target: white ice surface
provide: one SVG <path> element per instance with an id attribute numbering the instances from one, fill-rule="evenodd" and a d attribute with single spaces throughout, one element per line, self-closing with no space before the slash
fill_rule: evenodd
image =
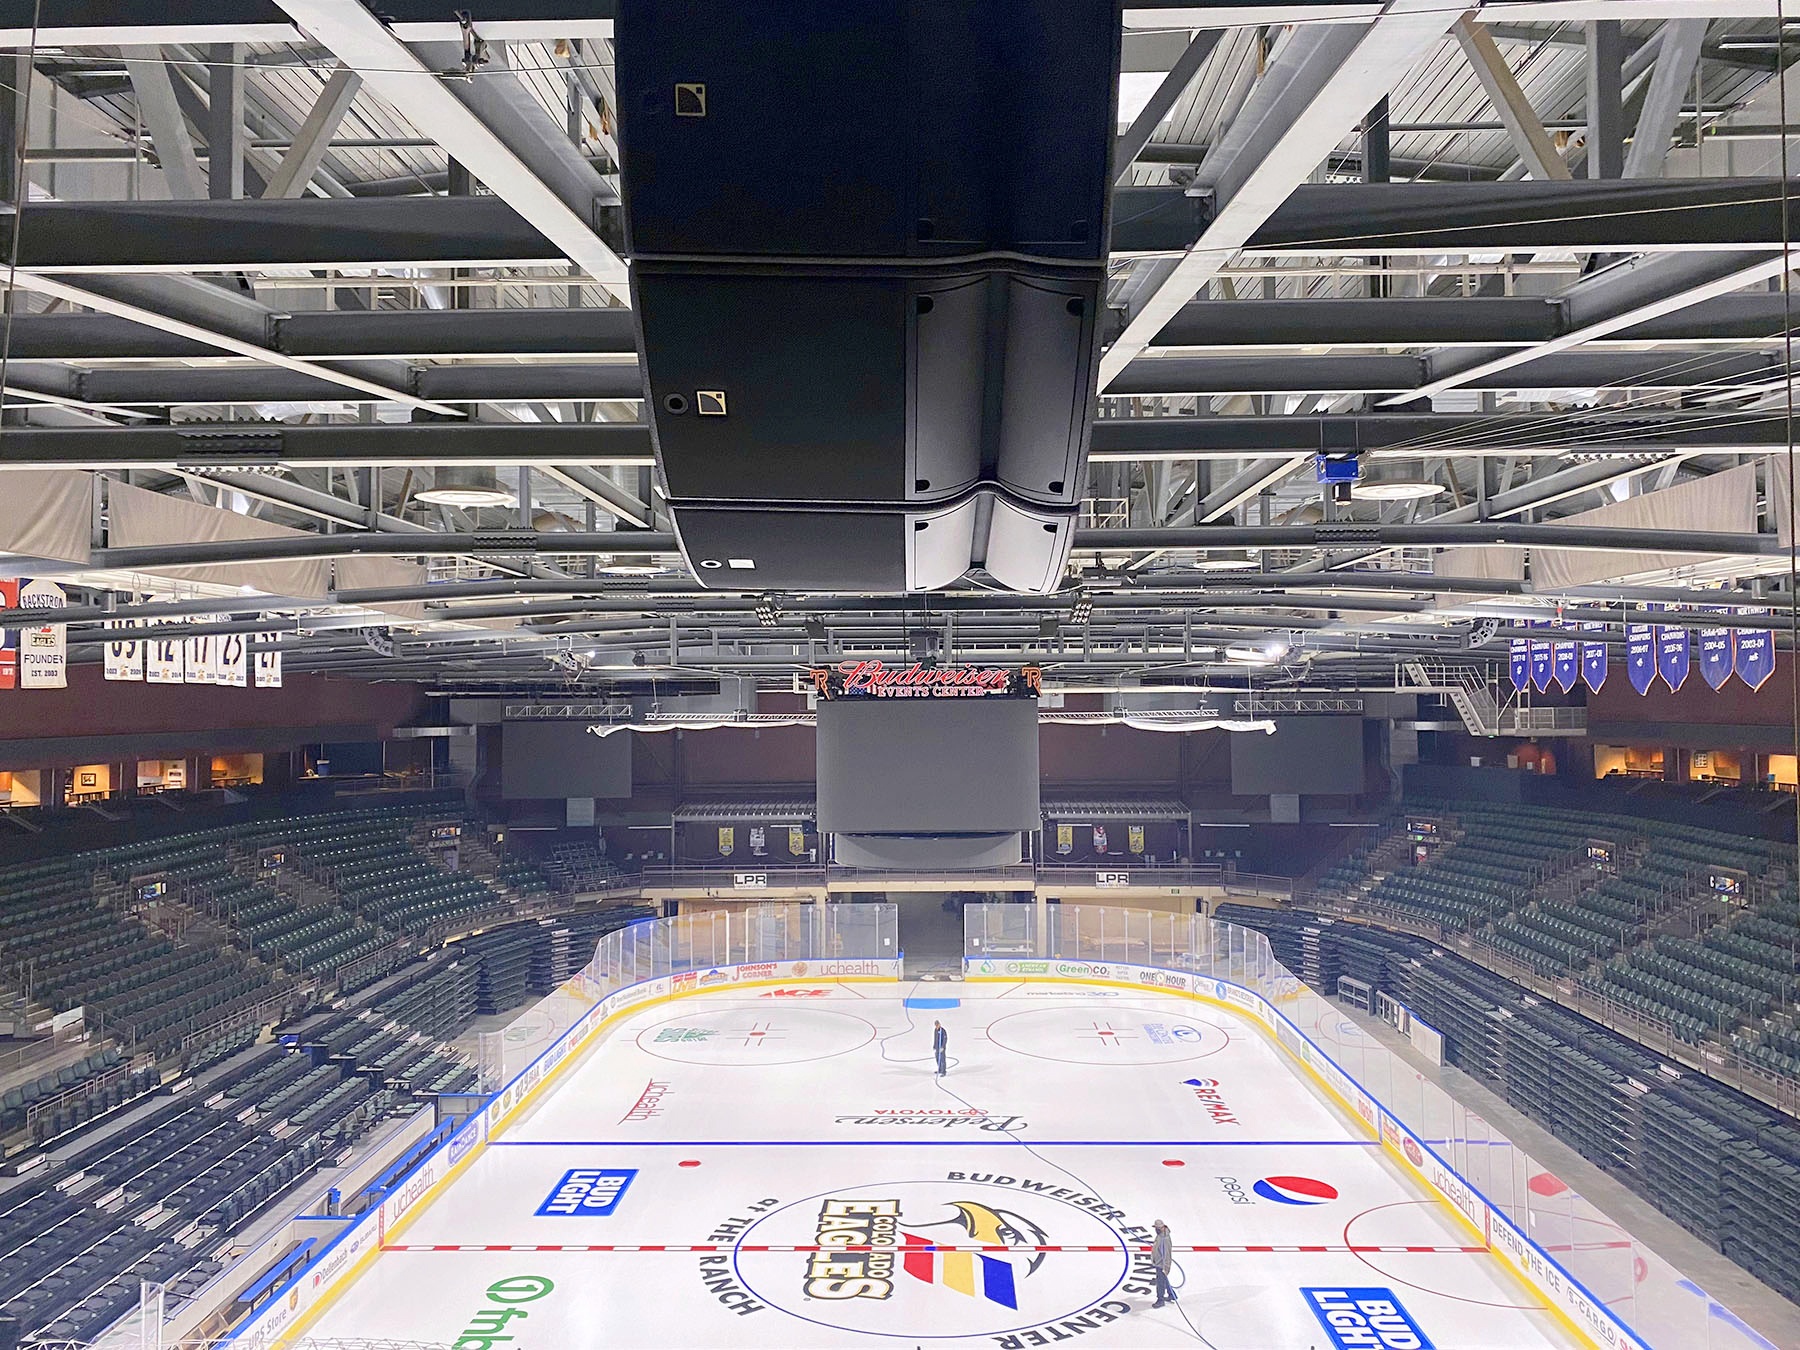
<path id="1" fill-rule="evenodd" d="M 1335 1350 L 1302 1290 L 1384 1289 L 1436 1350 L 1512 1350 L 1579 1345 L 1446 1207 L 1420 1190 L 1248 1020 L 1177 996 L 1049 985 L 814 986 L 691 997 L 646 1008 L 608 1030 L 409 1223 L 309 1329 L 312 1338 L 400 1338 L 476 1350 L 564 1350 L 571 1347 L 751 1347 L 948 1344 L 1209 1347 L 1213 1350 Z M 846 1257 L 802 1250 L 847 1221 L 822 1218 L 834 1203 L 854 1213 L 896 1211 L 893 1234 L 870 1242 L 995 1248 L 848 1262 L 877 1281 L 844 1298 L 846 1276 L 813 1269 Z M 539 1215 L 570 1170 L 636 1170 L 612 1214 Z M 1178 1305 L 1153 1310 L 1141 1250 L 1156 1217 L 1171 1224 L 1183 1286 Z M 948 1028 L 953 1071 L 940 1084 L 929 1063 L 932 1018 Z M 543 1294 L 510 1306 L 487 1294 L 494 1285 Z M 907 1008 L 904 995 L 959 1000 L 950 1009 Z"/>

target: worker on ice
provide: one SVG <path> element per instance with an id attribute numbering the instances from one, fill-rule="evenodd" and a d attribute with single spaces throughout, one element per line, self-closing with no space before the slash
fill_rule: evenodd
<path id="1" fill-rule="evenodd" d="M 932 1044 L 936 1065 L 936 1075 L 941 1078 L 947 1074 L 947 1032 L 940 1021 L 934 1020 Z"/>
<path id="2" fill-rule="evenodd" d="M 1177 1301 L 1178 1297 L 1169 1282 L 1169 1275 L 1172 1264 L 1172 1245 L 1170 1231 L 1165 1221 L 1159 1218 L 1153 1221 L 1154 1239 L 1151 1250 L 1152 1261 L 1156 1272 L 1156 1300 L 1152 1307 L 1161 1308 L 1168 1302 Z"/>

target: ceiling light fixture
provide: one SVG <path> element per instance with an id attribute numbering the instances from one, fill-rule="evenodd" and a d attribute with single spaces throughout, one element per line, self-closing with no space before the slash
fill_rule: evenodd
<path id="1" fill-rule="evenodd" d="M 440 466 L 436 471 L 432 486 L 415 493 L 415 499 L 433 504 L 466 508 L 512 506 L 516 504 L 516 495 L 500 487 L 494 468 L 481 466 Z"/>

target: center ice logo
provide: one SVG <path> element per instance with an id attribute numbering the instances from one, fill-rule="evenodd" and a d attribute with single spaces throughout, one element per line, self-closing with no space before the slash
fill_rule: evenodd
<path id="1" fill-rule="evenodd" d="M 578 1216 L 608 1217 L 614 1214 L 625 1192 L 637 1174 L 637 1169 L 589 1169 L 568 1170 L 557 1186 L 535 1212 L 539 1216 L 573 1217 Z"/>
<path id="2" fill-rule="evenodd" d="M 819 1249 L 809 1262 L 806 1294 L 812 1298 L 886 1300 L 894 1294 L 896 1267 L 906 1278 L 1017 1310 L 1017 1281 L 1035 1274 L 1043 1262 L 1048 1241 L 1045 1231 L 1019 1214 L 970 1200 L 949 1201 L 953 1216 L 940 1221 L 908 1223 L 901 1215 L 899 1200 L 845 1200 L 833 1198 L 821 1203 L 816 1236 Z M 960 1231 L 968 1241 L 960 1244 L 955 1236 L 927 1237 L 923 1231 L 948 1227 Z M 999 1256 L 965 1250 L 968 1246 L 1012 1248 Z"/>
<path id="3" fill-rule="evenodd" d="M 1078 1314 L 1109 1322 L 1130 1309 L 1115 1296 L 1132 1269 L 1132 1243 L 1149 1241 L 1148 1230 L 1124 1235 L 1109 1220 L 1123 1215 L 1057 1179 L 998 1178 L 986 1183 L 953 1176 L 937 1181 L 888 1181 L 836 1189 L 769 1210 L 735 1233 L 730 1268 L 746 1290 L 765 1306 L 836 1331 L 914 1339 L 1001 1336 Z M 1081 1252 L 1079 1259 L 1056 1254 L 1065 1251 Z"/>

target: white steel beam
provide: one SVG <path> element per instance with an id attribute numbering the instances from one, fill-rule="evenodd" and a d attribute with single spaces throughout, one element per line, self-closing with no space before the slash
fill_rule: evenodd
<path id="1" fill-rule="evenodd" d="M 331 140 L 363 83 L 359 74 L 341 64 L 329 78 L 262 194 L 267 199 L 297 198 L 304 195 L 330 147 Z"/>
<path id="2" fill-rule="evenodd" d="M 595 227 L 600 191 L 578 200 L 565 200 L 525 154 L 525 146 L 510 143 L 452 89 L 454 85 L 355 0 L 278 0 L 282 8 L 316 40 L 332 50 L 344 64 L 360 72 L 367 84 L 422 132 L 431 136 L 458 162 L 558 246 L 572 262 L 623 300 L 628 297 L 626 264 L 598 234 Z M 477 74 L 465 90 L 482 83 L 486 77 Z M 517 82 L 511 72 L 501 71 L 502 79 Z"/>
<path id="3" fill-rule="evenodd" d="M 1472 70 L 1506 128 L 1515 150 L 1532 177 L 1539 180 L 1570 180 L 1573 176 L 1491 36 L 1464 14 L 1452 31 Z"/>
<path id="4" fill-rule="evenodd" d="M 462 416 L 458 408 L 421 399 L 403 391 L 318 362 L 292 357 L 279 351 L 84 288 L 62 279 L 19 271 L 12 279 L 14 286 L 159 329 L 228 352 L 315 377 L 414 408 L 450 416 Z"/>
<path id="5" fill-rule="evenodd" d="M 208 196 L 206 179 L 199 166 L 192 133 L 176 99 L 169 69 L 158 47 L 125 47 L 121 51 L 138 108 L 150 133 L 171 196 L 178 199 L 199 199 Z"/>
<path id="6" fill-rule="evenodd" d="M 1682 105 L 1690 89 L 1707 27 L 1706 18 L 1670 20 L 1665 26 L 1659 50 L 1625 162 L 1624 178 L 1661 177 Z"/>
<path id="7" fill-rule="evenodd" d="M 1212 221 L 1157 288 L 1147 296 L 1101 361 L 1099 387 L 1104 390 L 1211 277 L 1215 276 L 1360 119 L 1407 74 L 1420 54 L 1444 34 L 1457 16 L 1437 0 L 1392 0 L 1367 27 L 1347 29 L 1337 25 L 1295 28 L 1277 52 L 1266 75 L 1200 167 L 1195 187 L 1212 189 L 1216 208 Z"/>

